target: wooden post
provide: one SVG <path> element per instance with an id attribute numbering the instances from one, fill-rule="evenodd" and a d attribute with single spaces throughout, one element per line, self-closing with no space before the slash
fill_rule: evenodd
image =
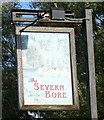
<path id="1" fill-rule="evenodd" d="M 0 120 L 2 119 L 2 59 L 0 59 Z M 0 58 L 2 58 L 2 12 L 0 10 Z"/>
<path id="2" fill-rule="evenodd" d="M 94 55 L 94 51 L 93 36 L 92 17 L 92 9 L 86 9 L 85 12 L 85 20 L 84 24 L 85 23 L 83 27 L 84 27 L 85 31 L 86 43 L 87 59 L 86 62 L 87 60 L 87 86 L 88 96 L 88 100 L 89 110 L 88 108 L 89 112 L 90 116 L 89 116 L 91 120 L 97 120 L 98 116 L 97 115 L 97 105 L 96 92 L 96 88 L 95 73 L 95 68 Z"/>

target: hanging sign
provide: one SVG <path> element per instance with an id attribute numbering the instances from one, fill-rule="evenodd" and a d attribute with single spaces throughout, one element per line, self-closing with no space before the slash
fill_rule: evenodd
<path id="1" fill-rule="evenodd" d="M 69 28 L 39 27 L 30 27 L 26 29 L 22 32 L 20 32 L 21 28 L 22 27 L 18 27 L 17 30 L 17 53 L 18 69 L 19 97 L 19 101 L 20 109 L 45 110 L 71 110 L 78 109 L 78 96 L 77 91 L 76 74 L 76 70 L 75 49 L 74 30 L 73 28 Z"/>

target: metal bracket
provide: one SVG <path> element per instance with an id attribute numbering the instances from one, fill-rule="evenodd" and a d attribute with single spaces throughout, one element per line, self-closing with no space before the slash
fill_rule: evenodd
<path id="1" fill-rule="evenodd" d="M 32 23 L 30 22 L 33 22 L 37 20 L 37 24 L 42 24 L 46 23 L 44 24 L 57 23 L 67 23 L 68 25 L 69 26 L 81 24 L 83 23 L 83 19 L 78 19 L 74 18 L 74 12 L 72 11 L 65 11 L 65 20 L 52 20 L 51 18 L 50 11 L 48 10 L 30 10 L 20 9 L 16 9 L 18 10 L 14 10 L 10 11 L 12 12 L 12 22 L 16 25 L 18 24 L 16 23 L 21 23 L 21 25 L 28 25 Z M 28 18 L 30 17 L 24 18 L 20 17 L 23 15 L 33 15 L 36 17 L 32 18 Z M 24 24 L 23 22 L 28 22 L 28 24 Z"/>

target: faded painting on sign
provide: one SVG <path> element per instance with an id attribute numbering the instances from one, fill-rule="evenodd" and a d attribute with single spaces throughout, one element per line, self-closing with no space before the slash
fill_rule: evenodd
<path id="1" fill-rule="evenodd" d="M 22 49 L 22 53 L 23 73 L 23 82 L 24 86 L 23 90 L 24 94 L 24 105 L 73 105 L 72 84 L 71 70 L 70 55 L 69 34 L 67 33 L 56 33 L 32 32 L 34 33 L 28 32 L 22 32 L 21 35 Z"/>

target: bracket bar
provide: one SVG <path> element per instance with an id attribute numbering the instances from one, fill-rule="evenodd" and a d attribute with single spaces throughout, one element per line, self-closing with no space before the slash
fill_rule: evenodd
<path id="1" fill-rule="evenodd" d="M 26 18 L 18 17 L 21 15 L 38 15 L 36 16 L 38 19 L 41 13 L 45 13 L 48 14 L 48 17 L 46 17 L 46 20 L 50 20 L 50 11 L 48 10 L 31 10 L 19 9 L 15 10 L 15 9 L 11 11 L 12 13 L 12 22 L 33 22 L 34 20 L 34 18 L 28 18 L 30 17 Z M 72 11 L 65 11 L 65 17 L 73 17 L 74 16 L 74 12 Z"/>

